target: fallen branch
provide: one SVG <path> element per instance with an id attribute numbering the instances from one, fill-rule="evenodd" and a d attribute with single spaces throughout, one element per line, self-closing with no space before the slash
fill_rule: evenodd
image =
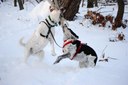
<path id="1" fill-rule="evenodd" d="M 104 11 L 102 12 L 98 12 L 101 13 L 112 12 L 114 11 Z"/>
<path id="2" fill-rule="evenodd" d="M 95 12 L 97 12 L 103 8 L 105 7 L 101 7 Z"/>
<path id="3" fill-rule="evenodd" d="M 109 59 L 116 60 L 117 60 L 117 58 L 109 57 L 105 57 L 105 53 L 103 54 L 101 59 L 99 59 L 99 62 L 108 62 Z"/>

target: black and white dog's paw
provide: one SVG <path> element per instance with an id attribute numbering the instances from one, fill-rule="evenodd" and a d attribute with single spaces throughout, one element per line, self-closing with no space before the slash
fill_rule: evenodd
<path id="1" fill-rule="evenodd" d="M 71 54 L 70 53 L 66 53 L 66 54 L 61 55 L 57 57 L 56 61 L 53 63 L 55 64 L 59 63 L 62 59 L 69 58 Z"/>

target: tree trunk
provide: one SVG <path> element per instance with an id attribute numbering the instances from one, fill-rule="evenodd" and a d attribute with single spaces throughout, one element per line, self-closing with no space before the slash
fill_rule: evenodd
<path id="1" fill-rule="evenodd" d="M 95 6 L 95 7 L 99 7 L 98 6 L 97 0 L 94 0 Z"/>
<path id="2" fill-rule="evenodd" d="M 85 0 L 82 0 L 82 8 L 84 5 Z"/>
<path id="3" fill-rule="evenodd" d="M 18 0 L 18 2 L 20 10 L 23 10 L 24 9 L 23 4 L 21 0 Z"/>
<path id="4" fill-rule="evenodd" d="M 122 0 L 117 0 L 118 6 L 118 10 L 116 18 L 116 20 L 120 19 L 121 21 L 123 19 L 124 9 L 124 1 Z"/>
<path id="5" fill-rule="evenodd" d="M 40 0 L 40 2 L 42 1 L 44 0 Z"/>
<path id="6" fill-rule="evenodd" d="M 64 7 L 65 11 L 63 14 L 65 19 L 70 20 L 70 21 L 73 20 L 76 15 L 76 12 L 77 14 L 79 10 L 79 6 L 81 2 L 81 0 L 58 0 L 59 5 L 60 7 Z"/>
<path id="7" fill-rule="evenodd" d="M 122 22 L 124 11 L 124 5 L 125 7 L 124 2 L 123 0 L 117 0 L 118 6 L 118 10 L 117 15 L 114 22 L 113 27 L 113 28 L 111 29 L 116 30 L 117 27 L 121 27 L 121 25 L 124 29 L 125 27 L 125 26 Z"/>
<path id="8" fill-rule="evenodd" d="M 14 0 L 14 7 L 18 6 L 17 5 L 17 0 Z"/>
<path id="9" fill-rule="evenodd" d="M 26 2 L 24 0 L 20 0 L 22 1 L 22 5 L 23 4 Z"/>
<path id="10" fill-rule="evenodd" d="M 93 0 L 88 0 L 87 4 L 87 8 L 93 8 Z"/>

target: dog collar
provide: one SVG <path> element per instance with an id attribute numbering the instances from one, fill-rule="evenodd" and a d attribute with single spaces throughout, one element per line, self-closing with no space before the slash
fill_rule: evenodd
<path id="1" fill-rule="evenodd" d="M 80 50 L 82 45 L 80 40 L 80 44 L 72 58 L 69 59 L 73 60 L 74 59 Z M 74 40 L 69 40 L 71 41 L 64 40 L 65 44 L 64 42 L 63 48 L 67 45 L 71 43 L 73 43 Z"/>
<path id="2" fill-rule="evenodd" d="M 56 23 L 52 23 L 55 25 L 51 25 L 47 19 L 45 19 L 46 23 L 47 23 L 47 27 L 49 27 L 49 28 L 57 26 L 57 24 Z"/>
<path id="3" fill-rule="evenodd" d="M 82 45 L 80 41 L 80 45 L 77 49 L 76 52 L 71 59 L 72 61 L 74 59 L 80 50 Z"/>
<path id="4" fill-rule="evenodd" d="M 54 23 L 56 23 L 51 19 L 50 14 L 48 17 L 51 22 Z"/>
<path id="5" fill-rule="evenodd" d="M 65 42 L 68 40 L 64 40 L 64 43 L 63 48 L 67 45 L 73 42 L 73 40 L 67 41 L 69 42 Z"/>
<path id="6" fill-rule="evenodd" d="M 53 26 L 57 26 L 57 23 L 56 23 L 51 19 L 50 14 L 48 17 L 50 21 L 54 24 L 56 24 Z"/>

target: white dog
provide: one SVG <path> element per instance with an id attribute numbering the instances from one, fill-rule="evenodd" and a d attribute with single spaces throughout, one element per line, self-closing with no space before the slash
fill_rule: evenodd
<path id="1" fill-rule="evenodd" d="M 53 38 L 55 34 L 55 30 L 54 27 L 58 25 L 56 24 L 61 21 L 60 20 L 61 11 L 57 9 L 53 9 L 55 10 L 52 10 L 50 14 L 44 21 L 40 22 L 34 33 L 33 33 L 31 37 L 28 41 L 27 43 L 23 43 L 23 38 L 20 39 L 20 44 L 25 47 L 25 62 L 27 62 L 28 58 L 31 54 L 34 54 L 40 57 L 41 59 L 44 55 L 44 53 L 43 49 L 48 43 L 50 40 L 52 55 L 54 56 L 56 55 L 54 47 L 54 42 Z"/>
<path id="2" fill-rule="evenodd" d="M 69 58 L 71 60 L 75 60 L 79 62 L 79 66 L 80 68 L 87 67 L 94 67 L 96 65 L 97 59 L 97 55 L 95 51 L 89 46 L 87 44 L 81 43 L 82 42 L 76 39 L 80 38 L 70 29 L 66 27 L 68 26 L 64 26 L 63 28 L 64 36 L 64 41 L 63 50 L 63 54 L 59 56 L 58 57 L 54 63 L 54 64 L 59 63 L 62 59 Z"/>

